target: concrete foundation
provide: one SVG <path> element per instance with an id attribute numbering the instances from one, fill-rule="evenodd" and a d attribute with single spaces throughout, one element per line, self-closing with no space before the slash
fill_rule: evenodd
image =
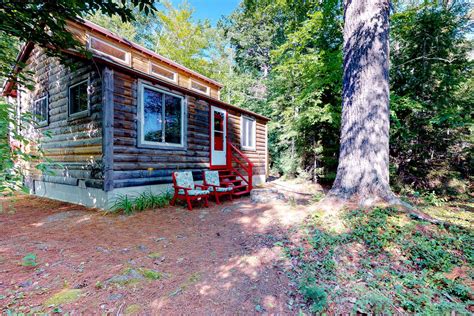
<path id="1" fill-rule="evenodd" d="M 118 197 L 125 195 L 131 196 L 136 196 L 146 191 L 150 191 L 155 194 L 160 194 L 173 191 L 171 184 L 166 184 L 121 188 L 117 188 L 107 192 L 101 189 L 87 187 L 79 180 L 79 186 L 40 181 L 36 180 L 34 182 L 32 193 L 38 196 L 67 202 L 86 206 L 87 207 L 103 209 L 110 209 Z M 253 175 L 253 184 L 254 186 L 265 182 L 265 175 Z M 202 181 L 196 181 L 196 183 L 202 183 Z"/>

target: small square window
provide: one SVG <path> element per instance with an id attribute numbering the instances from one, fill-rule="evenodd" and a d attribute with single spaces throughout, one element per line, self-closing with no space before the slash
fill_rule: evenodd
<path id="1" fill-rule="evenodd" d="M 49 97 L 45 96 L 41 98 L 34 101 L 33 108 L 33 113 L 34 119 L 38 126 L 46 126 L 48 123 L 48 116 L 49 112 L 48 105 L 48 98 Z"/>
<path id="2" fill-rule="evenodd" d="M 256 123 L 255 119 L 244 116 L 241 116 L 241 145 L 242 149 L 249 150 L 255 150 L 256 148 Z"/>
<path id="3" fill-rule="evenodd" d="M 88 79 L 79 83 L 73 85 L 69 87 L 69 116 L 86 115 L 88 114 L 89 106 L 88 82 Z"/>

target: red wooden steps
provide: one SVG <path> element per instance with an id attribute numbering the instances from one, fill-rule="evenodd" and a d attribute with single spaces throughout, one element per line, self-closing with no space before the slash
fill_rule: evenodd
<path id="1" fill-rule="evenodd" d="M 246 182 L 240 176 L 236 174 L 231 170 L 227 169 L 222 169 L 224 170 L 219 170 L 219 177 L 222 183 L 230 184 L 233 186 L 234 190 L 234 196 L 242 196 L 242 195 L 250 193 L 250 191 Z"/>

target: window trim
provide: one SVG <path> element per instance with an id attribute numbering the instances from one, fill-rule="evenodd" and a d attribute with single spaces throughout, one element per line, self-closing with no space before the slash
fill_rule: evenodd
<path id="1" fill-rule="evenodd" d="M 149 73 L 154 76 L 176 83 L 178 83 L 178 73 L 169 68 L 153 62 L 151 60 L 149 63 Z M 158 73 L 154 72 L 153 71 L 153 67 L 161 68 L 162 69 L 169 72 L 173 73 L 173 79 L 171 79 Z"/>
<path id="2" fill-rule="evenodd" d="M 198 81 L 194 80 L 191 77 L 190 79 L 189 88 L 194 91 L 198 92 L 202 94 L 210 96 L 210 87 Z M 195 83 L 202 86 L 206 87 L 206 92 L 204 92 L 198 89 L 192 87 L 192 83 Z"/>
<path id="3" fill-rule="evenodd" d="M 92 35 L 88 34 L 87 45 L 88 48 L 92 51 L 102 56 L 104 56 L 123 64 L 130 66 L 131 66 L 131 55 L 130 51 L 123 49 L 112 43 Z M 125 53 L 125 60 L 123 60 L 114 56 L 108 54 L 92 47 L 92 41 L 93 39 L 110 46 L 116 49 Z"/>
<path id="4" fill-rule="evenodd" d="M 44 127 L 48 125 L 49 125 L 49 98 L 48 94 L 44 95 L 45 96 L 40 97 L 33 101 L 33 108 L 34 120 L 36 120 L 35 108 L 37 103 L 45 99 L 46 101 L 46 116 L 45 120 L 36 122 L 37 127 Z"/>
<path id="5" fill-rule="evenodd" d="M 240 122 L 240 132 L 241 148 L 245 150 L 251 150 L 255 151 L 256 149 L 256 119 L 252 117 L 243 115 L 241 115 Z M 253 140 L 253 146 L 244 146 L 244 120 L 247 120 L 252 121 L 253 128 L 253 132 L 251 136 Z"/>
<path id="6" fill-rule="evenodd" d="M 137 116 L 138 120 L 137 131 L 137 147 L 146 148 L 152 148 L 176 150 L 182 149 L 186 149 L 186 145 L 187 139 L 186 135 L 187 117 L 187 101 L 184 95 L 177 94 L 169 91 L 165 89 L 156 87 L 150 84 L 139 81 L 138 88 L 138 107 Z M 181 143 L 179 144 L 163 142 L 156 142 L 148 141 L 144 140 L 144 125 L 145 121 L 144 112 L 144 92 L 145 88 L 158 92 L 176 97 L 181 99 Z M 163 129 L 166 134 L 166 122 Z M 162 110 L 165 111 L 165 105 Z"/>
<path id="7" fill-rule="evenodd" d="M 79 118 L 86 117 L 90 115 L 90 90 L 89 92 L 90 84 L 90 77 L 86 78 L 88 79 L 82 80 L 74 84 L 69 85 L 68 90 L 68 119 L 74 119 Z M 71 113 L 71 89 L 79 85 L 83 84 L 86 83 L 87 85 L 87 109 L 79 112 L 73 113 Z"/>

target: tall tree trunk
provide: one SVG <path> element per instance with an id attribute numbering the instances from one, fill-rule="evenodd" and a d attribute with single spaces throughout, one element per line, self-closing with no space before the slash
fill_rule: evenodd
<path id="1" fill-rule="evenodd" d="M 342 118 L 339 163 L 334 184 L 330 192 L 330 196 L 335 196 L 345 200 L 352 199 L 364 205 L 370 205 L 381 199 L 385 201 L 392 202 L 395 198 L 389 186 L 389 14 L 390 0 L 344 0 L 344 48 L 342 110 Z"/>

